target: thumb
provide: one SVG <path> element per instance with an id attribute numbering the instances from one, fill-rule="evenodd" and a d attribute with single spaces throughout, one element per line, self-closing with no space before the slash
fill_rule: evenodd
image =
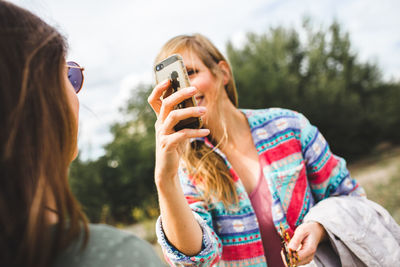
<path id="1" fill-rule="evenodd" d="M 307 235 L 307 232 L 302 229 L 304 228 L 298 227 L 295 232 L 291 240 L 288 245 L 288 248 L 294 251 L 296 251 L 300 246 Z"/>

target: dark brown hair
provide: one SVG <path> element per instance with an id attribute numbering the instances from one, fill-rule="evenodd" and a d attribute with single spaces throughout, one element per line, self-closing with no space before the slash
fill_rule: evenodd
<path id="1" fill-rule="evenodd" d="M 64 85 L 66 44 L 64 38 L 53 28 L 31 13 L 10 3 L 0 0 L 0 206 L 0 263 L 5 266 L 50 266 L 59 251 L 64 248 L 83 231 L 87 240 L 87 222 L 68 185 L 68 168 L 76 148 L 77 129 L 76 122 L 67 98 L 67 92 Z M 49 211 L 47 206 L 52 197 L 53 201 L 58 223 L 52 228 L 47 220 Z"/>

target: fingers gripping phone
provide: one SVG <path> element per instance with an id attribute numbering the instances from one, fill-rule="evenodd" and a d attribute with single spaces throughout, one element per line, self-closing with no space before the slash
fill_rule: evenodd
<path id="1" fill-rule="evenodd" d="M 169 79 L 171 82 L 171 86 L 163 93 L 163 99 L 183 88 L 189 87 L 190 83 L 186 69 L 184 65 L 182 57 L 178 54 L 174 54 L 158 63 L 154 68 L 155 76 L 157 84 L 164 80 Z M 197 117 L 191 117 L 178 122 L 174 127 L 175 131 L 178 131 L 182 129 L 187 128 L 197 129 L 202 126 L 202 122 L 201 118 Z M 198 106 L 194 97 L 194 95 L 178 104 L 174 109 L 179 109 L 184 108 Z"/>

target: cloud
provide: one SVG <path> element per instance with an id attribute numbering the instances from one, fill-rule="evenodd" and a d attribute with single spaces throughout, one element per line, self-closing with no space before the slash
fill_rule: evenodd
<path id="1" fill-rule="evenodd" d="M 119 120 L 118 107 L 124 104 L 135 85 L 141 82 L 151 83 L 153 78 L 152 67 L 154 58 L 163 43 L 170 38 L 179 34 L 199 32 L 207 36 L 224 52 L 226 42 L 231 39 L 236 46 L 244 42 L 246 33 L 250 31 L 257 33 L 265 32 L 269 27 L 281 25 L 300 28 L 303 15 L 309 15 L 316 24 L 328 26 L 335 17 L 350 34 L 353 46 L 363 60 L 376 60 L 384 71 L 385 77 L 400 79 L 400 62 L 398 61 L 400 37 L 398 33 L 400 22 L 398 15 L 400 8 L 400 2 L 396 0 L 305 0 L 301 1 L 289 0 L 250 0 L 244 1 L 235 0 L 171 1 L 153 0 L 141 1 L 121 0 L 117 1 L 41 0 L 15 0 L 14 2 L 33 11 L 67 36 L 70 46 L 68 58 L 75 60 L 86 68 L 84 89 L 79 96 L 81 104 L 80 121 L 80 138 L 79 142 L 84 158 L 95 158 L 104 153 L 101 147 L 113 138 L 108 130 L 111 123 Z"/>

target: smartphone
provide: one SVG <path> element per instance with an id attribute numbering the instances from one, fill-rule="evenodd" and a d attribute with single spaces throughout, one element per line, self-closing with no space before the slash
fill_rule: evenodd
<path id="1" fill-rule="evenodd" d="M 178 54 L 174 54 L 167 58 L 156 64 L 154 68 L 156 82 L 157 84 L 167 79 L 171 80 L 171 86 L 163 93 L 163 98 L 165 98 L 181 89 L 181 88 L 185 88 L 190 86 L 188 75 L 181 56 Z M 202 121 L 200 117 L 190 117 L 179 122 L 174 126 L 175 132 L 185 128 L 197 129 L 202 126 Z M 176 109 L 198 106 L 197 105 L 194 95 L 178 104 L 175 108 Z"/>

